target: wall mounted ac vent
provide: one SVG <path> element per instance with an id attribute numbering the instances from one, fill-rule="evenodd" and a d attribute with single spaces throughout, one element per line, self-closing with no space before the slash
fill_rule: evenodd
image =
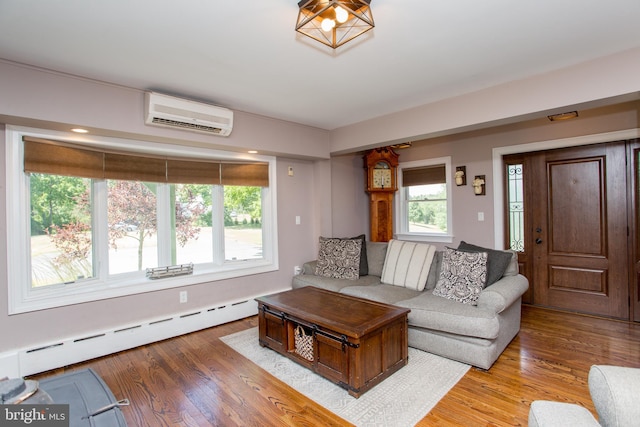
<path id="1" fill-rule="evenodd" d="M 233 126 L 233 111 L 220 107 L 152 92 L 145 92 L 145 124 L 155 126 L 169 127 L 222 136 L 227 136 L 231 133 Z"/>

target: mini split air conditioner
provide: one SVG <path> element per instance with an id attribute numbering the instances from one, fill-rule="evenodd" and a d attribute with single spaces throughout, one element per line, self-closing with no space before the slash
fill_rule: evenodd
<path id="1" fill-rule="evenodd" d="M 227 136 L 231 133 L 233 126 L 233 111 L 220 107 L 152 92 L 145 92 L 145 124 L 149 125 L 183 129 L 222 136 Z"/>

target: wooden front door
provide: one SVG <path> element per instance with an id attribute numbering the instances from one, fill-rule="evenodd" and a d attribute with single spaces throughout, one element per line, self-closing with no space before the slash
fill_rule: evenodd
<path id="1" fill-rule="evenodd" d="M 525 235 L 526 261 L 531 288 L 532 304 L 629 320 L 629 269 L 627 219 L 627 170 L 625 164 L 626 151 L 625 142 L 595 145 L 525 154 L 524 159 L 527 223 Z"/>

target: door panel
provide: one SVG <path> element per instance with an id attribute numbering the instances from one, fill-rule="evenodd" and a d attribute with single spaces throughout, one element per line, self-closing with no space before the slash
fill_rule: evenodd
<path id="1" fill-rule="evenodd" d="M 535 184 L 535 190 L 531 192 L 532 216 L 533 283 L 534 303 L 551 307 L 624 319 L 629 319 L 628 295 L 627 218 L 627 199 L 624 143 L 608 143 L 532 154 L 529 163 L 532 169 L 530 176 Z"/>
<path id="2" fill-rule="evenodd" d="M 631 234 L 633 240 L 632 249 L 633 247 L 632 259 L 633 266 L 630 280 L 632 285 L 631 290 L 632 312 L 633 316 L 632 320 L 640 323 L 640 141 L 636 140 L 630 142 L 629 147 L 629 157 L 633 160 L 629 162 L 633 167 L 629 175 L 633 184 L 629 192 L 630 204 L 631 208 L 629 217 L 633 218 L 632 225 L 633 232 Z"/>

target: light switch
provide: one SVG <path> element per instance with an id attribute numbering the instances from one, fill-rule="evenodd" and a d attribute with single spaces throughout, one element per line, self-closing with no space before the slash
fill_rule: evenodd
<path id="1" fill-rule="evenodd" d="M 484 221 L 484 212 L 478 212 L 478 221 Z"/>
<path id="2" fill-rule="evenodd" d="M 295 223 L 296 225 L 300 225 L 301 224 L 301 220 L 300 216 L 296 216 L 295 219 Z"/>

